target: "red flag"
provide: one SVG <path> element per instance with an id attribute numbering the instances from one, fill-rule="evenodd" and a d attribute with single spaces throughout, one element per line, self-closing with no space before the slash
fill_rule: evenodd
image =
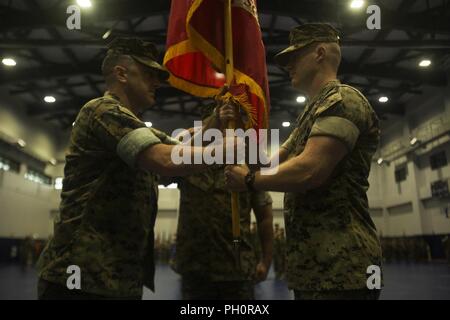
<path id="1" fill-rule="evenodd" d="M 171 74 L 169 80 L 171 85 L 196 96 L 205 97 L 212 97 L 218 94 L 225 81 L 224 1 L 220 0 L 172 0 L 167 37 L 167 49 L 164 59 L 164 64 Z M 249 126 L 259 129 L 268 127 L 269 95 L 265 50 L 257 15 L 256 0 L 232 0 L 232 29 L 233 39 L 234 81 L 229 91 L 245 108 L 249 117 Z"/>

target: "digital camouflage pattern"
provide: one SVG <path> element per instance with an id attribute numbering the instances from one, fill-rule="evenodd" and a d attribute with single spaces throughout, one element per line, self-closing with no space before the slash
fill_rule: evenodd
<path id="1" fill-rule="evenodd" d="M 255 250 L 252 245 L 250 230 L 250 214 L 253 206 L 264 206 L 272 203 L 270 196 L 267 192 L 239 192 L 241 240 L 241 271 L 237 266 L 237 262 L 234 256 L 233 245 L 230 192 L 226 190 L 223 165 L 215 165 L 208 168 L 205 172 L 185 177 L 179 181 L 180 197 L 179 217 L 177 235 L 176 258 L 176 271 L 184 276 L 199 276 L 206 281 L 230 281 L 253 280 L 257 262 Z"/>
<path id="2" fill-rule="evenodd" d="M 115 38 L 112 42 L 108 44 L 108 48 L 107 55 L 128 55 L 140 63 L 145 65 L 157 71 L 161 81 L 166 81 L 169 77 L 169 73 L 165 67 L 158 63 L 157 59 L 159 54 L 155 44 L 138 38 L 134 38 L 118 37 L 120 38 Z"/>
<path id="3" fill-rule="evenodd" d="M 297 120 L 296 127 L 283 145 L 289 152 L 289 158 L 299 155 L 303 150 L 309 137 L 317 135 L 328 135 L 338 138 L 347 145 L 350 151 L 337 166 L 328 182 L 322 187 L 302 193 L 289 192 L 285 194 L 284 209 L 287 244 L 287 280 L 290 288 L 303 291 L 346 290 L 366 288 L 367 274 L 367 267 L 371 265 L 381 266 L 381 249 L 375 226 L 370 217 L 366 192 L 369 186 L 368 179 L 372 157 L 377 148 L 379 140 L 379 126 L 377 117 L 369 103 L 359 91 L 338 81 L 333 81 L 328 83 L 314 99 L 308 103 L 304 111 Z"/>
<path id="4" fill-rule="evenodd" d="M 68 265 L 78 265 L 81 270 L 81 290 L 93 294 L 116 297 L 142 296 L 143 284 L 153 289 L 154 266 L 153 261 L 154 224 L 157 210 L 158 185 L 156 175 L 127 165 L 117 154 L 116 149 L 119 142 L 124 136 L 136 129 L 145 128 L 145 124 L 138 119 L 132 112 L 121 106 L 117 98 L 107 93 L 104 96 L 90 101 L 80 110 L 71 134 L 70 146 L 66 159 L 59 221 L 55 221 L 54 236 L 39 259 L 39 277 L 48 281 L 66 286 Z M 166 136 L 162 133 L 156 132 L 161 140 Z M 155 136 L 152 130 L 148 129 L 150 135 Z"/>

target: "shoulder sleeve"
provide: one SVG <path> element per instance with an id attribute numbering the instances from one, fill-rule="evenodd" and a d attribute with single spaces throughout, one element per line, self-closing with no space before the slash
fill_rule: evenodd
<path id="1" fill-rule="evenodd" d="M 292 153 L 294 148 L 295 138 L 295 136 L 298 130 L 298 128 L 295 128 L 291 133 L 288 138 L 281 146 L 281 148 L 287 149 L 288 153 Z"/>
<path id="2" fill-rule="evenodd" d="M 362 95 L 356 89 L 344 87 L 336 93 L 325 100 L 322 106 L 317 109 L 316 114 L 316 119 L 311 130 L 310 137 L 315 136 L 331 136 L 336 138 L 343 142 L 351 152 L 354 147 L 361 133 L 367 130 L 370 116 L 368 103 Z"/>
<path id="3" fill-rule="evenodd" d="M 91 124 L 93 135 L 98 138 L 105 148 L 113 152 L 116 152 L 119 157 L 131 167 L 135 167 L 136 157 L 141 151 L 150 146 L 157 144 L 162 143 L 160 139 L 141 121 L 130 111 L 113 101 L 105 100 L 95 107 Z"/>

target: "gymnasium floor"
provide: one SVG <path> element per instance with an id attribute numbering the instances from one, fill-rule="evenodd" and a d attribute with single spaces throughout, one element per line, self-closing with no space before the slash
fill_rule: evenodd
<path id="1" fill-rule="evenodd" d="M 388 264 L 384 266 L 385 286 L 381 296 L 381 300 L 394 300 L 398 299 L 407 300 L 414 299 L 437 300 L 450 300 L 450 266 L 445 263 L 430 263 L 428 264 Z M 14 264 L 4 265 L 0 266 L 0 300 L 21 299 L 31 300 L 36 299 L 36 284 L 37 280 L 35 268 L 29 267 L 24 267 Z M 179 276 L 166 265 L 158 265 L 156 273 L 156 294 L 145 288 L 143 300 L 180 299 L 180 283 Z M 267 280 L 256 286 L 255 292 L 257 299 L 274 299 L 279 300 L 292 299 L 292 294 L 287 288 L 283 281 L 276 280 L 272 271 Z"/>

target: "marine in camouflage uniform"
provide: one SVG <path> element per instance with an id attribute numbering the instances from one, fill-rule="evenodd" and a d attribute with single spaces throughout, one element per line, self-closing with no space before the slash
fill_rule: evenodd
<path id="1" fill-rule="evenodd" d="M 240 269 L 234 253 L 233 246 L 230 193 L 225 188 L 223 166 L 216 165 L 209 168 L 203 173 L 188 176 L 178 181 L 181 196 L 180 200 L 176 255 L 176 271 L 182 275 L 182 299 L 249 300 L 254 298 L 255 271 L 258 263 L 256 252 L 252 242 L 250 230 L 250 215 L 252 207 L 256 214 L 259 228 L 261 228 L 261 219 L 266 219 L 271 231 L 264 235 L 266 240 L 272 242 L 272 221 L 271 208 L 272 200 L 269 194 L 265 192 L 247 192 L 239 193 L 241 239 L 240 250 Z M 268 262 L 267 270 L 270 266 L 272 253 L 270 248 L 268 252 L 263 252 L 262 262 L 264 260 Z M 269 210 L 264 218 L 257 216 L 262 210 Z"/>
<path id="2" fill-rule="evenodd" d="M 124 137 L 136 130 L 147 131 L 150 139 L 142 148 L 162 141 L 140 120 L 130 111 L 122 106 L 119 100 L 107 92 L 103 97 L 92 100 L 81 109 L 72 131 L 69 150 L 66 159 L 60 209 L 60 221 L 55 224 L 54 236 L 41 256 L 39 276 L 49 282 L 65 285 L 68 275 L 65 270 L 71 265 L 78 265 L 81 270 L 81 287 L 83 291 L 101 296 L 113 296 L 120 297 L 141 296 L 143 284 L 153 289 L 153 276 L 154 272 L 153 259 L 153 228 L 156 216 L 158 191 L 157 176 L 152 173 L 135 167 L 124 161 L 129 155 L 123 155 L 126 147 Z"/>
<path id="3" fill-rule="evenodd" d="M 104 96 L 90 101 L 80 110 L 72 130 L 64 171 L 63 189 L 61 194 L 60 219 L 55 223 L 54 236 L 41 255 L 39 262 L 39 282 L 38 295 L 40 299 L 101 299 L 106 298 L 141 299 L 144 286 L 154 289 L 154 266 L 153 257 L 154 235 L 153 229 L 156 217 L 158 192 L 157 172 L 142 169 L 137 163 L 138 155 L 145 153 L 159 145 L 176 143 L 160 131 L 148 128 L 124 102 L 116 95 L 106 91 Z M 147 95 L 154 102 L 148 86 L 167 79 L 169 73 L 156 62 L 157 53 L 154 45 L 140 40 L 118 38 L 111 44 L 104 62 L 103 69 L 107 69 L 106 65 L 111 63 L 115 71 L 128 72 L 126 85 L 135 85 L 133 93 L 140 92 L 134 96 L 124 94 L 130 87 L 118 87 L 123 84 L 115 82 L 109 85 L 129 101 L 132 96 L 136 101 Z M 68 290 L 66 285 L 69 275 L 66 269 L 73 264 L 81 269 L 81 290 Z M 127 68 L 117 69 L 122 62 L 110 59 L 127 59 Z"/>
<path id="4" fill-rule="evenodd" d="M 287 248 L 287 266 L 286 277 L 289 288 L 293 289 L 296 299 L 377 299 L 380 291 L 367 289 L 367 268 L 372 265 L 382 266 L 381 249 L 375 226 L 370 217 L 366 192 L 369 186 L 368 179 L 372 158 L 378 146 L 380 132 L 377 116 L 365 97 L 357 90 L 336 80 L 337 65 L 330 77 L 310 99 L 304 111 L 296 120 L 295 127 L 287 141 L 282 146 L 282 151 L 289 156 L 287 161 L 283 163 L 285 175 L 283 183 L 279 179 L 277 187 L 268 188 L 264 185 L 274 186 L 278 176 L 283 174 L 281 167 L 277 174 L 265 177 L 256 175 L 253 184 L 257 190 L 287 191 L 285 195 L 284 208 Z M 337 31 L 328 24 L 306 24 L 292 30 L 290 35 L 291 45 L 274 58 L 280 66 L 292 68 L 290 72 L 293 79 L 299 71 L 297 64 L 308 60 L 298 60 L 298 57 L 316 59 L 324 51 L 316 51 L 325 48 L 338 48 L 339 38 Z M 288 171 L 310 173 L 319 176 L 326 168 L 315 170 L 318 161 L 313 159 L 303 160 L 310 155 L 304 151 L 309 139 L 323 136 L 329 140 L 313 140 L 318 141 L 333 141 L 333 148 L 337 148 L 338 143 L 342 159 L 334 164 L 332 159 L 326 160 L 335 167 L 329 175 L 321 178 L 320 182 L 312 187 L 305 185 L 288 188 L 283 186 L 289 178 Z M 229 185 L 239 189 L 239 177 L 246 174 L 237 167 L 231 167 L 226 174 L 230 180 Z M 317 181 L 298 176 L 295 181 Z M 293 171 L 301 169 L 300 158 L 305 171 Z M 322 156 L 337 157 L 334 153 Z M 312 60 L 320 67 L 318 60 Z"/>
<path id="5" fill-rule="evenodd" d="M 378 123 L 376 116 L 366 99 L 355 89 L 335 81 L 327 84 L 316 98 L 309 102 L 303 114 L 297 120 L 296 127 L 289 138 L 282 147 L 287 149 L 290 157 L 300 155 L 308 138 L 316 135 L 327 134 L 336 136 L 348 143 L 352 151 L 339 163 L 327 185 L 302 194 L 290 192 L 286 193 L 284 203 L 287 245 L 287 270 L 286 274 L 289 287 L 299 291 L 327 291 L 360 290 L 366 287 L 367 276 L 366 270 L 369 265 L 381 266 L 381 248 L 374 224 L 370 218 L 366 193 L 369 186 L 367 179 L 371 164 L 371 158 L 377 147 L 379 134 Z M 351 122 L 352 128 L 346 128 L 339 123 L 323 126 L 321 121 L 327 117 L 343 118 Z M 309 296 L 308 293 L 300 292 L 301 297 Z M 354 129 L 359 131 L 359 137 L 354 135 Z M 326 298 L 330 298 L 333 293 L 326 293 Z"/>

